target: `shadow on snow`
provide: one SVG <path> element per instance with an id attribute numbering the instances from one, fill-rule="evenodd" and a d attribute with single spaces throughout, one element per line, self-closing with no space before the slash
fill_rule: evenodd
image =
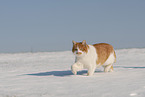
<path id="1" fill-rule="evenodd" d="M 67 70 L 65 71 L 57 71 L 43 72 L 30 74 L 26 74 L 26 75 L 39 76 L 52 76 L 50 75 L 57 76 L 62 76 L 60 77 L 66 76 L 70 76 L 74 74 L 70 71 L 72 70 Z M 81 75 L 82 75 L 88 72 L 85 70 L 82 71 L 80 71 L 76 74 Z"/>
<path id="2" fill-rule="evenodd" d="M 70 71 L 72 70 L 67 70 L 65 71 L 55 71 L 43 72 L 30 74 L 26 74 L 26 75 L 37 76 L 53 76 L 51 75 L 56 76 L 62 76 L 60 77 L 66 76 L 70 76 L 74 74 Z M 129 66 L 131 67 L 123 66 L 114 66 L 114 68 L 126 68 L 131 69 L 129 68 L 134 69 L 145 69 L 145 67 L 133 67 Z M 87 70 L 81 70 L 83 71 L 78 71 L 77 75 L 82 75 L 87 73 Z M 102 71 L 94 71 L 97 72 L 104 72 Z"/>
<path id="3" fill-rule="evenodd" d="M 53 76 L 51 75 L 56 76 L 62 76 L 60 77 L 75 75 L 70 71 L 72 70 L 68 70 L 64 71 L 57 71 L 43 72 L 30 74 L 26 74 L 26 75 L 37 76 Z M 87 73 L 87 70 L 81 70 L 83 71 L 79 71 L 78 70 L 77 75 L 82 75 Z M 97 72 L 104 72 L 102 71 L 94 71 Z"/>
<path id="4" fill-rule="evenodd" d="M 114 66 L 114 68 L 122 68 L 135 69 L 145 69 L 145 67 L 140 67 L 134 66 L 136 67 L 131 66 L 127 67 L 128 66 Z"/>

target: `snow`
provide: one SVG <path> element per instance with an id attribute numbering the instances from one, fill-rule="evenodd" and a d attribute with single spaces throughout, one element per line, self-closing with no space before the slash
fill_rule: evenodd
<path id="1" fill-rule="evenodd" d="M 4 54 L 0 54 L 0 97 L 145 97 L 145 49 L 137 49 L 122 49 L 116 50 L 117 57 L 117 61 L 114 65 L 114 72 L 106 73 L 103 72 L 103 68 L 98 68 L 93 76 L 86 76 L 87 71 L 85 70 L 80 71 L 77 75 L 73 75 L 70 70 L 71 70 L 71 66 L 74 62 L 75 58 L 71 51 L 57 52 L 49 52 L 27 53 Z"/>

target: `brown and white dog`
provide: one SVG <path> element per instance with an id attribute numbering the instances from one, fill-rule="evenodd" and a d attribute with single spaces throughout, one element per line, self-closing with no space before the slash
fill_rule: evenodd
<path id="1" fill-rule="evenodd" d="M 87 75 L 90 76 L 94 74 L 96 67 L 98 67 L 103 66 L 104 68 L 104 72 L 108 72 L 108 71 L 112 72 L 113 70 L 113 63 L 117 62 L 116 61 L 116 56 L 115 52 L 113 48 L 110 44 L 105 43 L 101 43 L 92 45 L 87 45 L 85 40 L 82 42 L 77 42 L 73 41 L 73 46 L 72 51 L 76 57 L 75 62 L 71 67 L 72 72 L 76 75 L 78 73 L 76 72 L 85 68 L 89 70 L 88 71 Z"/>

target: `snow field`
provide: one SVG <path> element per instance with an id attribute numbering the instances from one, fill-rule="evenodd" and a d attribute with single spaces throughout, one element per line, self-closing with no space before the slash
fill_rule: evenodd
<path id="1" fill-rule="evenodd" d="M 75 59 L 73 54 L 69 51 L 59 52 L 49 52 L 27 53 L 4 54 L 0 54 L 0 97 L 145 97 L 145 49 L 120 49 L 116 51 L 117 57 L 117 61 L 114 65 L 114 72 L 108 73 L 104 73 L 102 68 L 97 68 L 95 74 L 90 77 L 86 76 L 87 71 L 85 70 L 80 71 L 77 75 L 73 75 L 70 70 L 71 65 L 73 64 Z"/>

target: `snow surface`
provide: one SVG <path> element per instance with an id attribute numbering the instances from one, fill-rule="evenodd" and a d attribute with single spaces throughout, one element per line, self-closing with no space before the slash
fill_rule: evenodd
<path id="1" fill-rule="evenodd" d="M 145 49 L 122 49 L 116 50 L 117 58 L 117 63 L 114 64 L 114 72 L 108 73 L 104 73 L 102 68 L 98 68 L 93 76 L 86 76 L 87 71 L 85 70 L 79 72 L 78 75 L 73 75 L 70 70 L 71 65 L 74 63 L 75 58 L 71 51 L 59 52 L 50 52 L 30 53 L 26 53 L 4 54 L 0 54 L 0 97 L 145 97 Z"/>

